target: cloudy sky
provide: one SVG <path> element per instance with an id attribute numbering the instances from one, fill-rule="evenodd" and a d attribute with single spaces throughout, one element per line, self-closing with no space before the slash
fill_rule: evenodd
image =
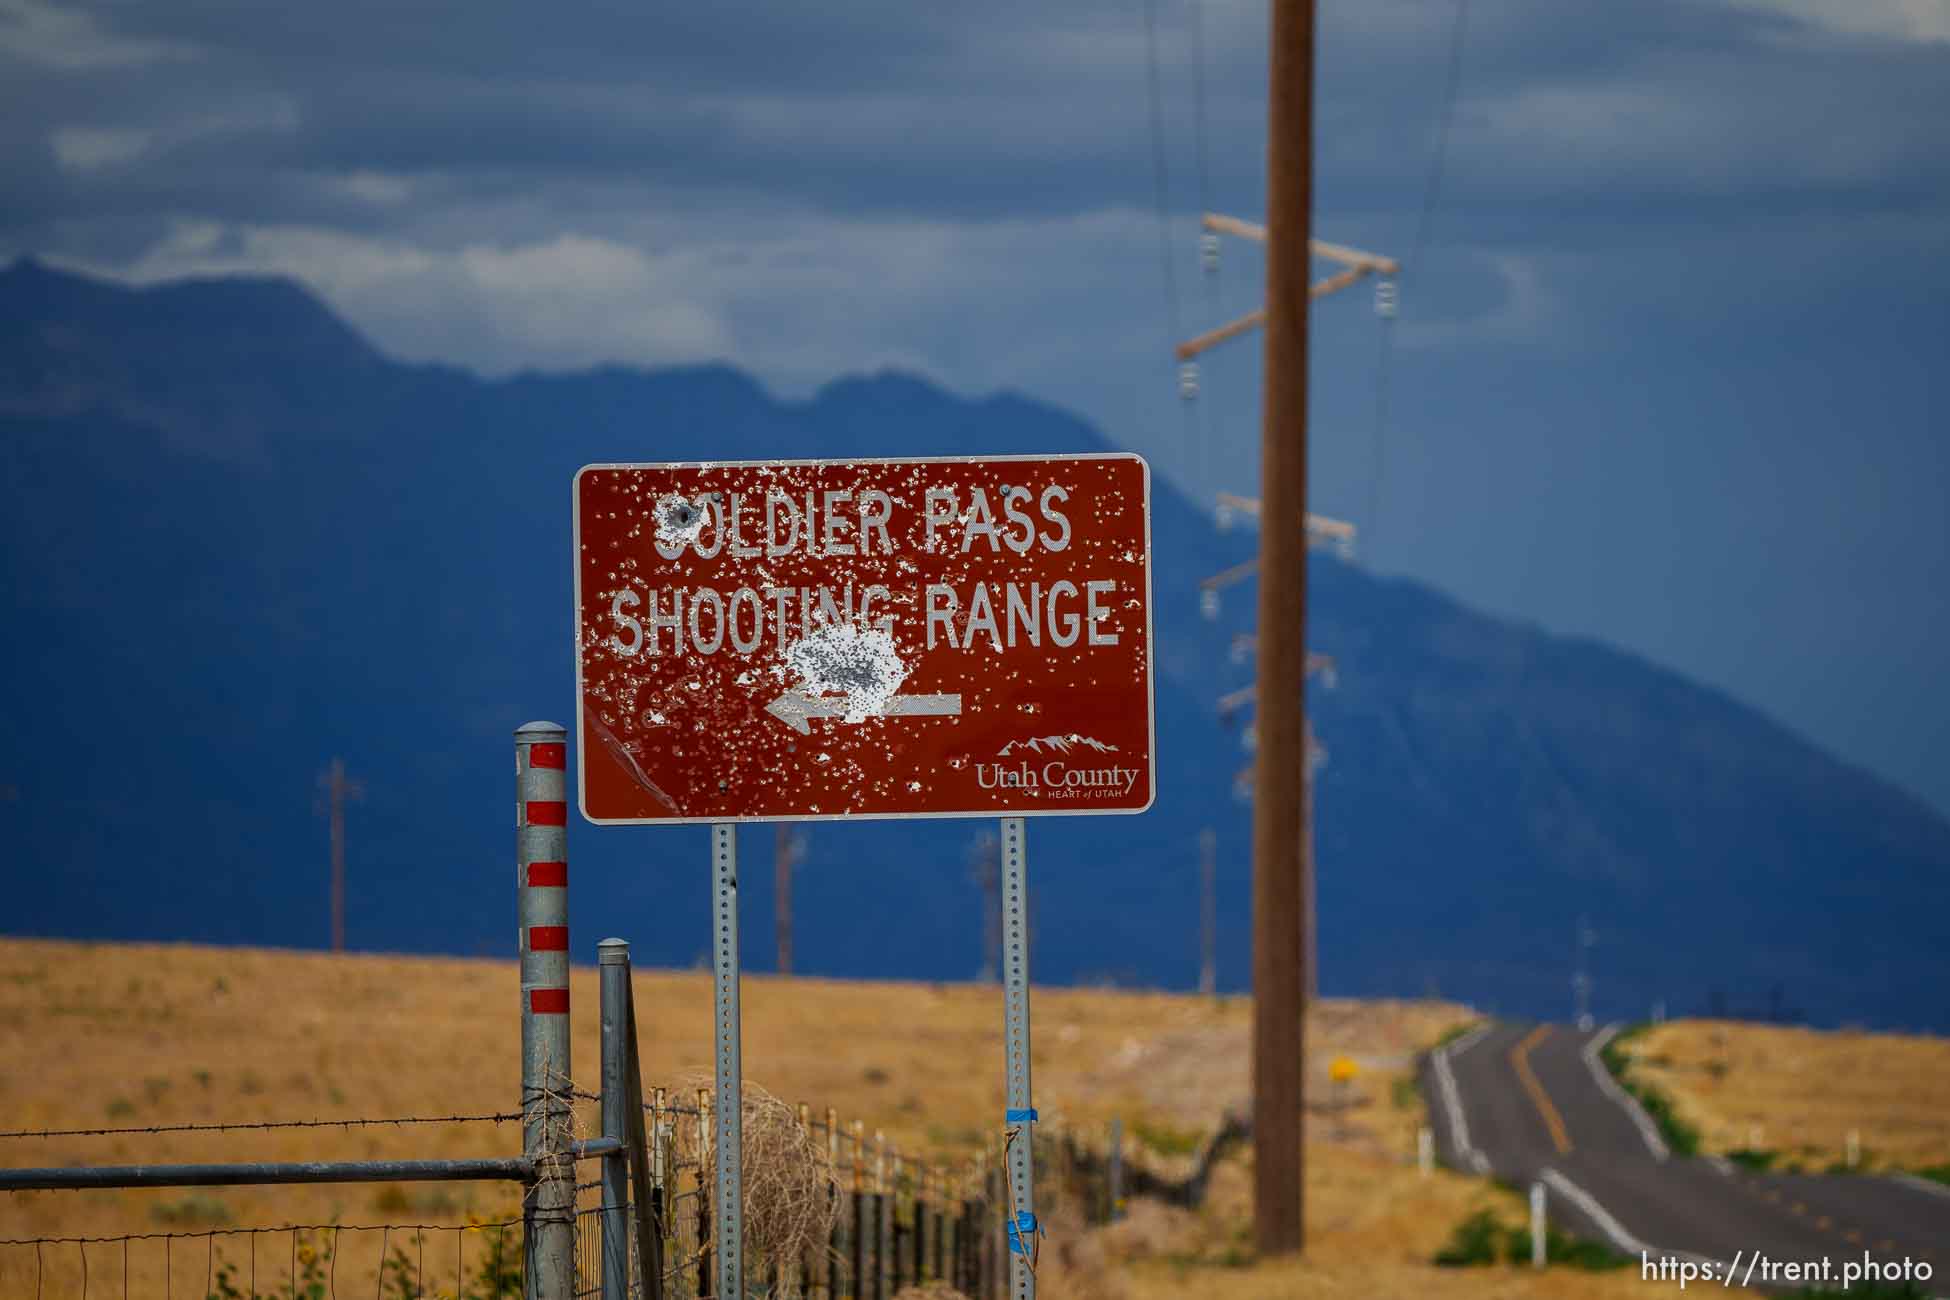
<path id="1" fill-rule="evenodd" d="M 1215 276 L 1200 272 L 1193 222 L 1201 204 L 1256 218 L 1264 200 L 1265 0 L 1073 0 L 1069 3 L 795 5 L 221 0 L 0 0 L 0 248 L 138 281 L 229 270 L 294 274 L 392 353 L 485 371 L 728 359 L 792 396 L 846 372 L 898 366 L 971 394 L 1012 387 L 1077 409 L 1193 491 L 1253 488 L 1258 350 L 1249 342 L 1211 356 L 1191 419 L 1179 401 L 1167 342 L 1253 306 L 1261 266 L 1251 247 L 1228 244 Z M 1317 234 L 1408 259 L 1391 339 L 1362 287 L 1316 311 L 1315 507 L 1363 526 L 1362 561 L 1562 632 L 1602 637 L 1721 686 L 1950 811 L 1950 520 L 1950 0 L 1470 0 L 1458 48 L 1458 0 L 1322 0 Z M 1433 205 L 1426 202 L 1453 68 L 1457 90 Z"/>

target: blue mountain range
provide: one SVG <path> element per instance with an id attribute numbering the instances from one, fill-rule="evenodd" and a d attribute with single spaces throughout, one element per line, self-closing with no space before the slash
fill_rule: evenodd
<path id="1" fill-rule="evenodd" d="M 0 499 L 9 608 L 0 803 L 7 933 L 316 947 L 328 941 L 327 836 L 314 806 L 319 770 L 340 755 L 365 792 L 348 814 L 349 937 L 355 949 L 509 955 L 514 949 L 512 729 L 531 718 L 574 719 L 569 501 L 572 474 L 589 461 L 1093 452 L 1111 444 L 1079 418 L 1013 393 L 968 400 L 898 373 L 837 380 L 805 401 L 782 401 L 728 366 L 480 378 L 456 369 L 391 361 L 293 282 L 229 278 L 132 289 L 20 261 L 0 273 Z M 1579 915 L 1592 919 L 1593 1008 L 1602 1016 L 1766 1007 L 1820 1022 L 1950 1029 L 1950 823 L 1919 801 L 1718 692 L 1614 648 L 1475 613 L 1428 587 L 1317 554 L 1311 567 L 1311 644 L 1336 659 L 1335 685 L 1309 687 L 1314 724 L 1329 756 L 1317 779 L 1321 986 L 1327 995 L 1441 994 L 1510 1013 L 1566 1014 Z M 1250 972 L 1248 817 L 1233 778 L 1251 759 L 1216 701 L 1253 674 L 1228 648 L 1251 624 L 1249 591 L 1202 617 L 1196 581 L 1251 555 L 1255 542 L 1157 480 L 1154 522 L 1159 800 L 1145 816 L 1032 822 L 1036 978 L 1189 988 L 1197 978 L 1198 832 L 1218 832 L 1220 985 L 1243 991 Z M 925 822 L 814 826 L 795 883 L 797 968 L 829 976 L 966 979 L 981 966 L 982 902 L 968 860 L 980 823 Z M 572 948 L 582 961 L 612 931 L 634 940 L 639 962 L 690 965 L 709 949 L 704 829 L 595 827 L 572 825 Z M 745 946 L 753 970 L 771 966 L 771 827 L 743 831 Z"/>

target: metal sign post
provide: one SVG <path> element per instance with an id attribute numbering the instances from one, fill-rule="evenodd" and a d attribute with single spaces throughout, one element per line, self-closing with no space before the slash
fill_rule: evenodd
<path id="1" fill-rule="evenodd" d="M 714 914 L 714 974 L 716 1125 L 715 1142 L 716 1201 L 719 1243 L 717 1250 L 717 1295 L 735 1300 L 742 1296 L 742 1110 L 739 927 L 736 828 L 733 823 L 717 823 L 711 829 Z"/>
<path id="2" fill-rule="evenodd" d="M 1008 1213 L 1007 1225 L 1010 1272 L 1010 1296 L 1015 1300 L 1032 1300 L 1035 1292 L 1034 1264 L 1040 1234 L 1033 1203 L 1033 1135 L 1037 1115 L 1032 1102 L 1030 1045 L 1029 954 L 1024 823 L 1022 817 L 1001 818 L 1004 947 L 1006 1102 Z"/>

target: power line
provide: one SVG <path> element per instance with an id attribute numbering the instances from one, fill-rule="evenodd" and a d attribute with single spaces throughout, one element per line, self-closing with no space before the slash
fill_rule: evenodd
<path id="1" fill-rule="evenodd" d="M 1156 33 L 1156 0 L 1144 0 L 1143 10 L 1145 29 L 1148 102 L 1154 189 L 1166 299 L 1168 342 L 1175 343 L 1179 335 L 1180 305 L 1172 252 L 1169 217 L 1169 186 L 1165 143 L 1161 86 Z M 1185 435 L 1184 463 L 1190 463 L 1190 444 L 1196 440 L 1195 412 L 1184 412 Z"/>
<path id="2" fill-rule="evenodd" d="M 1420 270 L 1446 170 L 1446 159 L 1455 107 L 1459 94 L 1468 21 L 1469 0 L 1457 0 L 1456 16 L 1452 29 L 1444 91 L 1437 136 L 1425 178 L 1423 198 L 1406 266 L 1412 274 Z M 1368 518 L 1368 555 L 1375 558 L 1380 505 L 1386 466 L 1385 449 L 1391 390 L 1394 323 L 1393 315 L 1383 317 L 1376 372 L 1374 464 L 1370 487 Z"/>
<path id="3" fill-rule="evenodd" d="M 1194 116 L 1196 148 L 1198 203 L 1201 214 L 1211 211 L 1205 91 L 1205 53 L 1203 29 L 1204 0 L 1191 0 L 1192 57 L 1194 73 Z M 1217 234 L 1202 231 L 1200 239 L 1201 271 L 1204 284 L 1208 322 L 1218 320 L 1220 300 L 1219 265 Z M 1209 491 L 1212 485 L 1213 443 L 1210 412 L 1206 403 L 1198 402 L 1198 431 L 1200 488 Z"/>

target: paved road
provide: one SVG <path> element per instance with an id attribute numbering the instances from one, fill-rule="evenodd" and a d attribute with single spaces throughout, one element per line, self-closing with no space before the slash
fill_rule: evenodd
<path id="1" fill-rule="evenodd" d="M 1430 1055 L 1424 1079 L 1440 1149 L 1454 1167 L 1497 1176 L 1522 1186 L 1544 1181 L 1551 1219 L 1576 1235 L 1608 1242 L 1623 1253 L 1715 1264 L 1715 1281 L 1733 1264 L 1758 1287 L 1771 1261 L 1830 1259 L 1836 1285 L 1844 1260 L 1926 1261 L 1934 1274 L 1922 1287 L 1929 1294 L 1950 1294 L 1950 1188 L 1884 1177 L 1753 1174 L 1722 1160 L 1671 1158 L 1650 1119 L 1616 1086 L 1596 1054 L 1613 1029 L 1583 1032 L 1560 1026 L 1496 1023 Z"/>

